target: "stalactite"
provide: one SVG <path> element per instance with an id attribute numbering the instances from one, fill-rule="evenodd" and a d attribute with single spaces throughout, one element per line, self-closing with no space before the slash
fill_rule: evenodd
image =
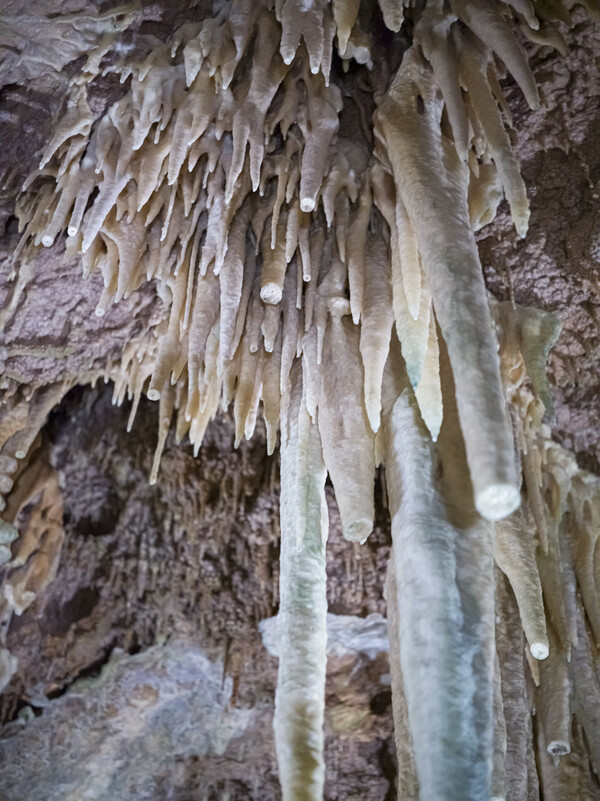
<path id="1" fill-rule="evenodd" d="M 524 656 L 524 640 L 520 625 L 519 612 L 515 599 L 504 576 L 496 570 L 496 603 L 498 622 L 496 628 L 496 641 L 502 690 L 502 700 L 507 739 L 506 755 L 504 764 L 506 781 L 506 798 L 529 798 L 528 787 L 530 785 L 528 753 L 528 745 L 532 737 L 531 713 L 528 701 L 528 692 L 526 668 Z"/>
<path id="2" fill-rule="evenodd" d="M 390 506 L 399 625 L 400 659 L 422 801 L 440 798 L 457 799 L 489 797 L 493 755 L 492 732 L 493 668 L 493 590 L 490 525 L 479 522 L 465 492 L 465 478 L 446 479 L 463 493 L 456 498 L 435 488 L 436 463 L 432 448 L 419 417 L 410 388 L 400 389 L 400 395 L 389 409 L 384 436 L 386 443 L 386 477 Z M 460 467 L 460 452 L 449 433 L 445 442 L 448 470 L 468 476 L 466 466 Z M 435 697 L 427 692 L 428 686 L 436 686 Z"/>
<path id="3" fill-rule="evenodd" d="M 283 801 L 321 801 L 324 783 L 323 734 L 326 652 L 326 587 L 325 545 L 328 529 L 328 514 L 324 491 L 326 474 L 317 427 L 307 413 L 301 365 L 297 361 L 292 372 L 290 390 L 283 399 L 281 457 L 282 463 L 280 608 L 278 620 L 279 666 L 276 694 L 274 725 Z"/>
<path id="4" fill-rule="evenodd" d="M 399 640 L 400 622 L 398 608 L 398 594 L 394 567 L 395 560 L 392 552 L 390 557 L 386 580 L 387 618 L 390 643 L 390 651 L 389 656 L 391 673 L 394 732 L 398 764 L 397 787 L 397 795 L 398 801 L 419 801 L 419 788 L 413 751 L 413 746 L 400 659 L 400 644 Z"/>
<path id="5" fill-rule="evenodd" d="M 362 323 L 360 331 L 360 349 L 364 373 L 364 393 L 366 412 L 373 432 L 377 432 L 380 424 L 381 404 L 381 390 L 383 375 L 392 333 L 393 320 L 392 299 L 390 289 L 389 267 L 385 243 L 380 237 L 372 236 L 368 240 L 365 254 L 366 268 L 362 314 Z"/>
<path id="6" fill-rule="evenodd" d="M 571 748 L 570 741 L 571 724 L 570 685 L 566 655 L 554 636 L 549 651 L 549 655 L 540 665 L 540 676 L 539 709 L 546 750 L 551 756 L 562 756 L 570 753 Z"/>
<path id="7" fill-rule="evenodd" d="M 446 341 L 455 377 L 460 418 L 475 489 L 476 505 L 481 514 L 492 519 L 498 519 L 513 511 L 519 503 L 511 439 L 506 422 L 505 404 L 500 383 L 497 349 L 492 329 L 476 246 L 468 220 L 465 170 L 444 145 L 439 129 L 440 105 L 429 75 L 418 55 L 411 50 L 406 54 L 393 84 L 377 113 L 376 128 L 390 158 L 397 187 L 417 237 L 440 329 Z M 487 444 L 485 451 L 479 446 L 483 437 Z M 455 308 L 461 308 L 461 320 L 457 319 Z"/>
<path id="8" fill-rule="evenodd" d="M 507 797 L 506 765 L 507 739 L 506 723 L 504 714 L 502 692 L 502 681 L 498 657 L 496 652 L 494 666 L 494 691 L 493 710 L 494 726 L 493 749 L 493 761 L 491 779 L 491 801 L 504 801 Z"/>
<path id="9" fill-rule="evenodd" d="M 323 382 L 318 404 L 318 422 L 323 444 L 323 455 L 334 487 L 342 521 L 344 536 L 351 540 L 364 541 L 372 531 L 374 512 L 373 490 L 375 465 L 374 450 L 374 437 L 366 415 L 362 399 L 363 375 L 362 365 L 353 358 L 358 349 L 358 332 L 349 319 L 349 303 L 333 298 L 333 303 L 338 305 L 328 322 L 325 334 L 321 369 L 328 378 Z"/>
<path id="10" fill-rule="evenodd" d="M 509 579 L 518 603 L 523 627 L 532 655 L 537 659 L 544 659 L 548 656 L 549 648 L 542 594 L 542 589 L 535 559 L 534 545 L 531 531 L 529 531 L 522 514 L 519 510 L 508 518 L 496 524 L 494 532 L 494 556 L 496 563 Z"/>

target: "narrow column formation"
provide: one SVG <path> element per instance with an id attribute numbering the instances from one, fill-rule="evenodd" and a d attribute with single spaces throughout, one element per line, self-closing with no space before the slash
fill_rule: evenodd
<path id="1" fill-rule="evenodd" d="M 281 438 L 281 501 L 280 609 L 278 617 L 279 667 L 275 701 L 275 742 L 284 801 L 318 801 L 322 800 L 325 771 L 323 752 L 323 730 L 326 657 L 326 561 L 325 548 L 328 530 L 328 513 L 325 495 L 326 470 L 324 465 L 318 428 L 311 420 L 306 408 L 301 365 L 297 362 L 292 370 L 290 391 L 284 398 Z"/>

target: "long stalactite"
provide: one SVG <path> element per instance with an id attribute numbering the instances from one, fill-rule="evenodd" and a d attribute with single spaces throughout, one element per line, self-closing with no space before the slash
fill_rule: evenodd
<path id="1" fill-rule="evenodd" d="M 325 774 L 323 751 L 324 692 L 326 657 L 326 557 L 325 548 L 328 531 L 328 511 L 325 496 L 326 471 L 324 466 L 318 429 L 307 413 L 301 366 L 297 363 L 292 373 L 292 385 L 288 402 L 283 414 L 281 454 L 282 464 L 281 511 L 280 609 L 278 619 L 280 657 L 275 703 L 274 731 L 284 801 L 322 797 Z"/>

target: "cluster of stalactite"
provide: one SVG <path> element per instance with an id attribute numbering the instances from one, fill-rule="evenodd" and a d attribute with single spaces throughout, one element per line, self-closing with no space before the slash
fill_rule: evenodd
<path id="1" fill-rule="evenodd" d="M 64 538 L 62 496 L 58 481 L 58 476 L 35 445 L 31 448 L 35 453 L 27 461 L 23 460 L 16 477 L 6 455 L 0 456 L 3 466 L 7 466 L 18 482 L 3 511 L 0 520 L 0 569 L 1 583 L 0 606 L 0 692 L 4 689 L 17 669 L 17 660 L 6 647 L 6 638 L 13 616 L 22 614 L 55 578 Z"/>
<path id="2" fill-rule="evenodd" d="M 0 86 L 39 78 L 50 68 L 58 73 L 69 63 L 83 56 L 87 57 L 77 80 L 89 81 L 97 75 L 102 60 L 118 41 L 121 33 L 131 25 L 140 9 L 140 4 L 135 0 L 112 9 L 99 10 L 94 8 L 84 11 L 48 16 L 41 12 L 39 3 L 31 3 L 29 8 L 18 9 L 18 4 L 5 4 L 0 11 Z"/>
<path id="3" fill-rule="evenodd" d="M 511 581 L 527 639 L 541 725 L 538 745 L 560 760 L 543 768 L 544 798 L 574 798 L 589 769 L 586 751 L 577 764 L 560 762 L 571 750 L 575 712 L 594 766 L 599 767 L 600 690 L 594 664 L 600 624 L 594 562 L 600 495 L 597 480 L 578 471 L 572 458 L 552 442 L 541 418 L 550 405 L 543 364 L 557 330 L 550 317 L 489 304 L 473 232 L 493 218 L 499 201 L 506 196 L 517 232 L 525 236 L 529 214 L 526 192 L 506 129 L 510 117 L 497 76 L 500 63 L 511 73 L 532 109 L 539 106 L 538 93 L 519 37 L 563 48 L 553 17 L 568 22 L 569 12 L 558 2 L 455 0 L 414 4 L 380 0 L 383 22 L 393 32 L 409 17 L 412 39 L 387 90 L 375 98 L 374 151 L 338 130 L 343 97 L 332 72 L 332 58 L 371 67 L 375 10 L 355 0 L 251 2 L 216 2 L 212 17 L 182 26 L 166 44 L 139 34 L 135 58 L 117 56 L 109 68 L 131 87 L 97 120 L 89 109 L 85 83 L 76 82 L 66 110 L 16 205 L 23 236 L 14 257 L 16 278 L 11 303 L 18 304 L 38 246 L 49 247 L 66 230 L 68 254 L 81 254 L 84 276 L 100 270 L 105 284 L 97 315 L 152 280 L 170 315 L 159 331 L 127 347 L 119 364 L 107 368 L 118 401 L 143 394 L 160 403 L 159 443 L 151 481 L 157 481 L 161 453 L 175 410 L 177 439 L 187 436 L 198 452 L 209 420 L 232 403 L 237 441 L 252 435 L 261 404 L 271 453 L 281 429 L 281 655 L 274 724 L 284 800 L 322 798 L 324 773 L 322 732 L 325 666 L 325 480 L 331 477 L 346 538 L 363 542 L 372 530 L 374 468 L 384 463 L 394 543 L 388 581 L 392 674 L 399 763 L 399 799 L 521 798 L 515 787 L 532 773 L 530 751 L 515 755 L 506 742 L 503 707 L 509 692 L 501 686 L 495 649 L 494 560 Z M 6 438 L 7 459 L 27 455 Z"/>
<path id="4" fill-rule="evenodd" d="M 260 400 L 269 431 L 269 450 L 274 448 L 281 404 L 295 355 L 312 360 L 318 373 L 358 349 L 361 355 L 337 382 L 349 408 L 346 427 L 351 440 L 370 452 L 379 426 L 381 379 L 394 324 L 423 415 L 435 439 L 442 419 L 436 319 L 448 347 L 478 508 L 485 516 L 502 516 L 518 504 L 511 440 L 505 419 L 493 334 L 472 230 L 492 218 L 504 190 L 519 234 L 525 234 L 529 212 L 526 195 L 499 105 L 504 100 L 494 70 L 494 58 L 502 58 L 534 108 L 539 100 L 527 60 L 500 5 L 456 2 L 449 14 L 440 2 L 429 2 L 415 25 L 413 43 L 375 113 L 376 153 L 338 134 L 341 91 L 330 78 L 334 36 L 339 56 L 369 63 L 369 34 L 361 28 L 358 3 L 317 4 L 306 10 L 301 3 L 251 4 L 241 1 L 216 5 L 215 17 L 179 28 L 170 42 L 149 48 L 145 58 L 116 60 L 112 67 L 132 88 L 96 122 L 87 103 L 85 85 L 76 89 L 16 207 L 24 235 L 15 255 L 25 276 L 31 244 L 50 246 L 66 228 L 69 252 L 82 254 L 84 275 L 100 270 L 106 286 L 97 308 L 98 315 L 152 278 L 170 309 L 170 319 L 156 344 L 156 354 L 129 384 L 161 402 L 161 419 L 179 409 L 178 431 L 199 447 L 208 421 L 233 399 L 238 439 L 252 434 Z M 326 436 L 325 460 L 340 500 L 346 535 L 360 540 L 370 531 L 370 500 L 354 522 L 344 511 L 347 485 L 355 496 L 356 478 L 343 462 L 344 438 Z M 513 12 L 522 29 L 541 34 L 538 19 L 518 11 Z M 385 22 L 395 31 L 399 23 L 384 4 Z M 491 445 L 483 457 L 477 443 L 483 433 Z M 15 304 L 26 282 L 17 280 L 11 302 Z M 372 458 L 364 458 L 362 477 L 372 473 Z M 322 418 L 336 398 L 321 399 Z"/>

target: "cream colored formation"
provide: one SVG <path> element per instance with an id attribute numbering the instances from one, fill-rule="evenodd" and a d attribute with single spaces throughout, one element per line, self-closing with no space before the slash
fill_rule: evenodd
<path id="1" fill-rule="evenodd" d="M 106 368 L 118 402 L 133 397 L 132 420 L 142 393 L 159 402 L 159 443 L 151 480 L 157 481 L 161 453 L 174 413 L 178 441 L 187 435 L 198 452 L 208 422 L 232 404 L 237 442 L 253 434 L 259 410 L 265 418 L 269 453 L 274 451 L 281 420 L 282 488 L 281 653 L 275 723 L 284 801 L 322 798 L 324 771 L 322 728 L 325 666 L 325 477 L 332 479 L 346 538 L 364 542 L 373 528 L 375 467 L 385 464 L 394 543 L 388 583 L 394 713 L 399 764 L 398 798 L 426 801 L 520 798 L 515 788 L 538 780 L 532 748 L 515 755 L 505 738 L 518 735 L 504 718 L 507 694 L 498 667 L 511 661 L 510 644 L 495 631 L 494 560 L 511 582 L 529 649 L 540 766 L 545 798 L 575 798 L 592 765 L 600 768 L 600 691 L 595 665 L 600 619 L 595 553 L 600 513 L 599 481 L 578 470 L 572 457 L 552 442 L 541 417 L 550 404 L 543 365 L 558 332 L 551 317 L 488 302 L 473 232 L 492 219 L 504 194 L 518 234 L 525 236 L 529 215 L 526 192 L 506 129 L 510 116 L 498 79 L 498 64 L 510 71 L 532 109 L 540 104 L 521 38 L 564 47 L 552 18 L 568 20 L 569 12 L 555 1 L 428 0 L 420 12 L 408 2 L 379 0 L 385 26 L 396 32 L 410 16 L 414 38 L 386 92 L 376 97 L 374 152 L 338 130 L 343 97 L 331 74 L 332 55 L 372 68 L 370 20 L 360 15 L 360 0 L 251 2 L 217 2 L 209 19 L 183 25 L 166 44 L 139 35 L 137 58 L 117 56 L 111 67 L 131 88 L 97 120 L 87 104 L 85 81 L 75 81 L 68 106 L 16 206 L 23 235 L 14 260 L 25 277 L 37 247 L 50 247 L 66 230 L 68 254 L 81 254 L 84 276 L 100 271 L 105 283 L 97 315 L 151 280 L 170 314 L 163 327 L 125 349 L 120 364 Z M 15 441 L 35 428 L 23 426 L 7 437 L 0 458 L 15 459 Z M 588 748 L 569 762 L 573 741 L 585 742 Z M 17 278 L 11 299 L 14 307 L 26 282 Z M 531 722 L 523 721 L 520 736 L 532 742 Z M 19 416 L 13 402 L 6 419 Z"/>

